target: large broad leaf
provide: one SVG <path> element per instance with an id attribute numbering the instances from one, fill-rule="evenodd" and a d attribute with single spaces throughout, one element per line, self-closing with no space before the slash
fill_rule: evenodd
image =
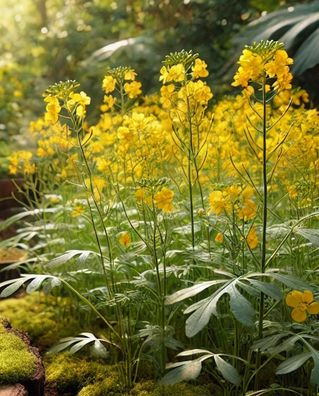
<path id="1" fill-rule="evenodd" d="M 90 345 L 96 355 L 98 354 L 101 357 L 106 357 L 108 354 L 107 350 L 103 344 L 104 343 L 115 345 L 110 341 L 106 339 L 101 339 L 96 337 L 91 333 L 85 332 L 76 337 L 69 337 L 61 339 L 59 343 L 52 347 L 49 351 L 51 353 L 57 353 L 69 348 L 69 352 L 72 354 L 76 353 L 86 346 Z"/>
<path id="2" fill-rule="evenodd" d="M 268 271 L 263 275 L 269 277 L 270 277 L 287 286 L 288 287 L 293 289 L 304 290 L 309 289 L 307 290 L 312 290 L 311 286 L 309 285 L 305 282 L 293 276 L 272 271 Z"/>
<path id="3" fill-rule="evenodd" d="M 319 2 L 315 0 L 312 4 L 298 5 L 283 10 L 272 12 L 251 23 L 246 30 L 237 41 L 237 48 L 241 51 L 244 45 L 263 40 L 276 40 L 284 43 L 290 54 L 294 59 L 294 63 L 292 67 L 294 75 L 300 75 L 306 70 L 311 68 L 319 63 Z"/>
<path id="4" fill-rule="evenodd" d="M 294 63 L 293 70 L 296 75 L 302 74 L 305 70 L 310 69 L 318 64 L 319 42 L 319 29 L 316 29 L 303 43 L 298 49 L 294 56 L 295 61 Z"/>
<path id="5" fill-rule="evenodd" d="M 61 283 L 60 279 L 54 276 L 49 275 L 27 274 L 28 275 L 23 275 L 19 278 L 6 281 L 0 284 L 0 289 L 4 288 L 0 294 L 0 298 L 4 298 L 8 297 L 13 294 L 21 288 L 24 284 L 29 283 L 26 290 L 29 294 L 37 290 L 43 286 L 44 282 L 49 284 L 49 289 L 59 286 Z"/>
<path id="6" fill-rule="evenodd" d="M 188 307 L 184 312 L 186 313 L 195 312 L 186 320 L 186 334 L 189 338 L 195 335 L 207 325 L 212 315 L 218 316 L 217 305 L 220 299 L 226 294 L 229 296 L 230 302 L 230 307 L 232 312 L 236 318 L 238 320 L 244 325 L 252 326 L 254 322 L 253 321 L 255 312 L 250 302 L 240 293 L 235 285 L 240 284 L 238 277 L 227 282 L 209 297 Z"/>
<path id="7" fill-rule="evenodd" d="M 276 273 L 265 274 L 261 273 L 251 273 L 238 277 L 231 273 L 225 271 L 217 270 L 214 273 L 228 278 L 219 279 L 212 281 L 207 281 L 181 290 L 166 298 L 166 304 L 172 304 L 194 296 L 211 287 L 220 286 L 211 295 L 189 306 L 184 312 L 186 314 L 192 313 L 186 322 L 186 335 L 190 337 L 194 336 L 207 325 L 212 315 L 218 316 L 218 312 L 217 307 L 220 299 L 226 295 L 229 297 L 229 302 L 230 310 L 238 321 L 247 326 L 253 326 L 255 317 L 255 311 L 246 294 L 250 295 L 254 299 L 258 298 L 262 293 L 278 301 L 282 298 L 281 290 L 274 284 L 259 280 L 258 278 L 272 276 L 283 283 L 291 285 L 304 286 L 305 284 L 297 281 L 293 278 L 288 276 Z M 245 291 L 245 297 L 241 291 Z"/>
<path id="8" fill-rule="evenodd" d="M 303 352 L 303 353 L 293 356 L 287 359 L 278 366 L 276 370 L 276 374 L 278 375 L 287 374 L 296 370 L 300 367 L 312 356 L 311 352 Z"/>
<path id="9" fill-rule="evenodd" d="M 300 235 L 311 242 L 311 244 L 317 247 L 319 247 L 319 230 L 315 229 L 309 229 L 301 228 L 297 228 L 295 231 L 296 234 Z M 318 41 L 319 39 L 319 33 L 318 35 Z"/>
<path id="10" fill-rule="evenodd" d="M 227 280 L 221 279 L 223 280 L 216 280 L 203 282 L 181 290 L 167 297 L 165 303 L 168 305 L 173 304 L 196 295 L 202 291 L 214 285 L 223 283 Z"/>
<path id="11" fill-rule="evenodd" d="M 312 356 L 314 364 L 314 366 L 311 372 L 310 382 L 313 384 L 318 385 L 319 385 L 319 355 L 318 351 L 314 350 L 312 350 Z"/>
<path id="12" fill-rule="evenodd" d="M 200 354 L 203 355 L 193 360 L 189 360 L 175 363 L 171 363 L 166 366 L 167 369 L 173 369 L 162 378 L 161 383 L 166 384 L 174 384 L 182 381 L 186 381 L 196 379 L 200 373 L 202 366 L 202 362 L 210 358 L 214 358 L 217 369 L 224 379 L 235 385 L 239 385 L 241 381 L 241 378 L 236 368 L 222 358 L 220 354 L 216 354 L 211 352 L 207 350 L 198 349 L 194 349 L 181 352 L 177 356 L 181 357 L 185 356 L 196 355 Z"/>
<path id="13" fill-rule="evenodd" d="M 19 221 L 27 217 L 33 217 L 40 216 L 43 214 L 51 213 L 55 213 L 59 211 L 61 209 L 57 207 L 54 208 L 38 209 L 36 209 L 27 211 L 27 210 L 21 212 L 12 216 L 5 220 L 0 222 L 0 231 L 4 230 L 5 229 Z"/>
<path id="14" fill-rule="evenodd" d="M 225 379 L 231 383 L 235 385 L 240 385 L 241 379 L 241 378 L 236 368 L 231 365 L 231 364 L 227 362 L 219 355 L 215 354 L 214 358 L 217 368 Z"/>
<path id="15" fill-rule="evenodd" d="M 230 308 L 236 319 L 244 325 L 253 326 L 254 324 L 255 311 L 252 305 L 238 290 L 233 283 L 227 292 L 230 298 Z"/>
<path id="16" fill-rule="evenodd" d="M 253 350 L 258 350 L 258 349 L 263 352 L 267 351 L 277 345 L 279 341 L 283 338 L 284 338 L 291 333 L 285 332 L 277 334 L 276 334 L 266 337 L 255 342 L 252 347 Z"/>
<path id="17" fill-rule="evenodd" d="M 170 371 L 162 378 L 161 383 L 167 385 L 171 385 L 175 384 L 179 382 L 192 380 L 196 379 L 199 375 L 202 367 L 202 362 L 200 358 L 195 360 L 190 360 L 173 364 L 167 365 L 167 369 L 172 368 L 174 369 Z"/>
<path id="18" fill-rule="evenodd" d="M 73 258 L 77 256 L 78 256 L 78 261 L 82 263 L 85 262 L 90 255 L 98 255 L 98 253 L 93 251 L 85 250 L 70 250 L 60 256 L 53 259 L 47 263 L 47 266 L 58 266 L 64 264 L 69 261 Z"/>

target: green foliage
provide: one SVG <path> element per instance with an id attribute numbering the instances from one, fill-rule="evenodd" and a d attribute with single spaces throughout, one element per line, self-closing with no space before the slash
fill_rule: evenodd
<path id="1" fill-rule="evenodd" d="M 81 389 L 78 396 L 103 396 L 107 395 L 126 396 L 207 396 L 212 394 L 208 388 L 203 386 L 197 386 L 185 383 L 173 385 L 158 385 L 151 381 L 147 381 L 136 384 L 130 392 L 120 391 L 119 393 L 111 379 L 108 378 L 103 381 L 89 385 Z M 214 395 L 218 396 L 220 394 L 217 389 L 214 389 Z"/>
<path id="2" fill-rule="evenodd" d="M 45 361 L 46 371 L 46 378 L 48 383 L 57 383 L 58 391 L 61 392 L 78 392 L 84 387 L 90 384 L 96 383 L 100 384 L 104 379 L 105 381 L 103 386 L 108 387 L 109 390 L 121 390 L 121 387 L 118 372 L 115 366 L 106 365 L 97 361 L 90 361 L 78 358 L 64 353 L 65 354 L 53 355 L 48 355 Z"/>
<path id="3" fill-rule="evenodd" d="M 0 300 L 0 315 L 7 318 L 14 327 L 28 333 L 34 343 L 42 349 L 47 349 L 56 343 L 59 339 L 79 331 L 79 325 L 69 300 L 61 298 L 55 298 L 51 296 L 45 296 L 38 293 L 34 293 L 21 298 L 15 298 Z"/>
<path id="4" fill-rule="evenodd" d="M 36 356 L 29 352 L 27 345 L 16 335 L 10 332 L 5 331 L 0 322 L 0 384 L 12 384 L 21 382 L 31 378 L 35 372 L 36 366 Z"/>
<path id="5" fill-rule="evenodd" d="M 319 18 L 318 16 L 319 4 L 318 0 L 310 4 L 299 4 L 292 7 L 272 12 L 253 22 L 244 33 L 240 39 L 241 44 L 251 43 L 252 41 L 269 40 L 274 40 L 283 42 L 290 55 L 294 58 L 294 64 L 292 68 L 295 75 L 300 75 L 308 69 L 312 68 L 318 64 L 318 34 Z"/>

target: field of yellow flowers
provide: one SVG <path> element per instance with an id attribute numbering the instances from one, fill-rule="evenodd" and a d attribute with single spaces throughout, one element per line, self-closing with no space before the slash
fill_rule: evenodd
<path id="1" fill-rule="evenodd" d="M 57 295 L 69 295 L 81 316 L 84 330 L 91 327 L 92 331 L 64 339 L 52 348 L 52 352 L 90 350 L 118 368 L 123 389 L 127 392 L 146 377 L 168 386 L 183 381 L 195 381 L 208 386 L 207 395 L 317 395 L 319 383 L 319 285 L 317 280 L 319 249 L 318 215 L 319 159 L 319 113 L 309 105 L 308 94 L 303 90 L 292 87 L 291 60 L 281 43 L 270 41 L 263 41 L 244 48 L 232 85 L 236 94 L 215 100 L 211 88 L 206 84 L 207 64 L 195 53 L 183 51 L 170 54 L 164 59 L 159 78 L 161 85 L 159 92 L 143 97 L 141 84 L 135 71 L 127 66 L 107 70 L 102 84 L 103 98 L 98 121 L 93 125 L 88 124 L 90 99 L 75 81 L 61 82 L 49 87 L 44 94 L 45 115 L 30 125 L 30 132 L 38 144 L 33 151 L 17 151 L 10 158 L 9 170 L 12 175 L 23 174 L 28 188 L 28 207 L 5 223 L 20 222 L 17 236 L 1 243 L 11 247 L 25 247 L 29 257 L 20 265 L 27 270 L 21 278 L 0 283 L 1 297 L 8 297 L 24 285 L 28 293 L 43 288 Z"/>

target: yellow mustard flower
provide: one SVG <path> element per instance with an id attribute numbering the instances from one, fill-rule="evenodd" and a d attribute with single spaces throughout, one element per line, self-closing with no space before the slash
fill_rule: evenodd
<path id="1" fill-rule="evenodd" d="M 131 70 L 127 70 L 124 75 L 124 80 L 129 81 L 134 81 L 136 77 L 137 74 L 136 73 L 134 70 L 130 69 Z"/>
<path id="2" fill-rule="evenodd" d="M 83 91 L 79 92 L 81 93 L 74 93 L 72 92 L 69 97 L 71 97 L 70 98 L 67 103 L 69 107 L 73 110 L 74 109 L 76 109 L 76 113 L 79 118 L 84 118 L 84 117 L 86 113 L 86 106 L 90 104 L 91 102 L 91 98 Z"/>
<path id="3" fill-rule="evenodd" d="M 238 216 L 239 218 L 244 220 L 245 221 L 253 219 L 256 215 L 257 211 L 257 206 L 255 202 L 253 200 L 249 199 L 244 199 L 242 206 L 238 209 Z"/>
<path id="4" fill-rule="evenodd" d="M 259 242 L 258 236 L 257 234 L 256 227 L 253 226 L 249 231 L 247 236 L 246 239 L 248 245 L 250 249 L 254 249 L 258 246 Z"/>
<path id="5" fill-rule="evenodd" d="M 222 233 L 220 232 L 219 231 L 215 237 L 215 242 L 219 243 L 223 243 L 224 239 L 224 237 Z"/>
<path id="6" fill-rule="evenodd" d="M 58 121 L 59 115 L 60 110 L 61 112 L 61 107 L 57 98 L 53 96 L 48 96 L 43 100 L 48 103 L 46 106 L 45 121 L 54 124 Z"/>
<path id="7" fill-rule="evenodd" d="M 164 84 L 167 82 L 180 82 L 184 81 L 186 76 L 185 69 L 183 64 L 178 64 L 172 66 L 168 68 L 164 65 L 160 70 L 161 75 L 159 79 L 161 82 L 162 80 Z"/>
<path id="8" fill-rule="evenodd" d="M 247 87 L 250 80 L 251 81 L 257 81 L 262 73 L 263 67 L 263 61 L 260 55 L 254 53 L 248 49 L 244 49 L 242 54 L 238 62 L 240 66 L 237 72 L 234 77 L 234 82 L 231 84 L 234 86 L 238 86 Z"/>
<path id="9" fill-rule="evenodd" d="M 131 241 L 131 237 L 129 233 L 127 232 L 122 232 L 119 237 L 119 242 L 122 246 L 127 247 L 130 245 Z"/>
<path id="10" fill-rule="evenodd" d="M 101 111 L 104 112 L 105 112 L 112 108 L 116 102 L 116 98 L 115 98 L 111 95 L 104 95 L 103 103 L 100 108 Z"/>
<path id="11" fill-rule="evenodd" d="M 319 313 L 319 303 L 314 300 L 313 294 L 310 290 L 306 290 L 303 292 L 296 290 L 292 290 L 286 297 L 286 303 L 288 306 L 293 308 L 291 315 L 292 319 L 296 322 L 304 322 L 307 318 L 309 313 L 314 315 Z"/>
<path id="12" fill-rule="evenodd" d="M 82 205 L 78 204 L 79 205 L 76 205 L 73 209 L 71 213 L 71 217 L 75 218 L 81 216 L 85 211 L 84 207 Z"/>
<path id="13" fill-rule="evenodd" d="M 192 67 L 192 77 L 195 79 L 200 78 L 204 78 L 208 76 L 207 66 L 206 62 L 198 58 L 195 61 L 194 65 Z"/>
<path id="14" fill-rule="evenodd" d="M 223 213 L 224 212 L 228 213 L 230 209 L 231 211 L 231 205 L 229 200 L 224 195 L 222 191 L 218 190 L 212 192 L 209 196 L 210 211 L 217 215 L 219 215 Z"/>
<path id="15" fill-rule="evenodd" d="M 147 193 L 146 189 L 141 187 L 142 188 L 138 188 L 135 193 L 135 197 L 137 201 L 143 203 L 150 204 L 151 202 L 149 195 Z"/>
<path id="16" fill-rule="evenodd" d="M 116 81 L 112 76 L 108 75 L 106 75 L 103 80 L 102 87 L 105 93 L 110 93 L 114 91 L 116 85 Z"/>
<path id="17" fill-rule="evenodd" d="M 141 83 L 136 81 L 132 81 L 134 82 L 124 84 L 124 89 L 126 93 L 127 93 L 130 99 L 136 98 L 137 96 L 141 94 Z"/>
<path id="18" fill-rule="evenodd" d="M 173 209 L 173 203 L 174 192 L 165 186 L 162 190 L 155 194 L 154 198 L 154 202 L 157 208 L 161 209 L 164 212 L 168 213 L 172 211 Z"/>

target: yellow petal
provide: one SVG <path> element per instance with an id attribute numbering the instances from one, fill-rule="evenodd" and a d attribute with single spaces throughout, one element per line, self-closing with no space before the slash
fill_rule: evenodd
<path id="1" fill-rule="evenodd" d="M 302 301 L 307 303 L 309 304 L 314 301 L 313 294 L 310 290 L 305 290 L 302 297 Z"/>
<path id="2" fill-rule="evenodd" d="M 306 311 L 301 310 L 298 308 L 296 308 L 292 310 L 291 315 L 292 319 L 296 322 L 302 322 L 306 320 L 307 319 L 307 315 Z"/>
<path id="3" fill-rule="evenodd" d="M 291 307 L 295 308 L 298 304 L 302 303 L 303 293 L 297 290 L 292 290 L 286 297 L 286 304 Z"/>
<path id="4" fill-rule="evenodd" d="M 319 304 L 318 302 L 314 302 L 309 305 L 308 304 L 307 310 L 309 314 L 318 314 L 319 312 Z"/>

